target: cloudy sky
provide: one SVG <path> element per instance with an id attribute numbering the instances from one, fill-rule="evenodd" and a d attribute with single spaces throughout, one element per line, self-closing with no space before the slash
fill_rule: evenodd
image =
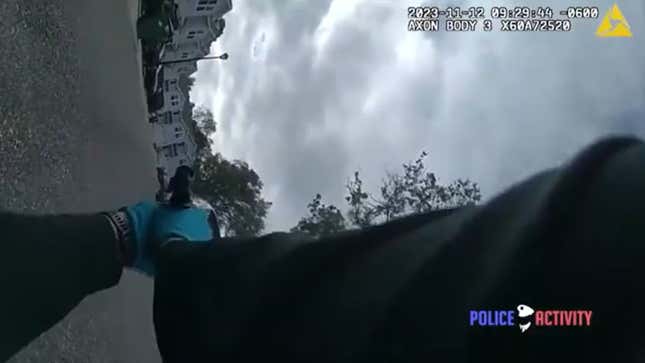
<path id="1" fill-rule="evenodd" d="M 274 202 L 266 231 L 290 229 L 306 211 L 306 205 L 318 191 L 327 201 L 343 207 L 344 185 L 354 170 L 360 170 L 367 184 L 376 185 L 386 169 L 397 169 L 401 162 L 414 159 L 422 149 L 430 153 L 427 164 L 445 183 L 462 176 L 479 182 L 485 197 L 489 199 L 510 185 L 538 171 L 565 161 L 584 146 L 605 135 L 627 133 L 645 137 L 645 2 L 633 0 L 618 2 L 633 31 L 635 37 L 599 39 L 593 34 L 601 19 L 573 21 L 573 32 L 532 34 L 521 33 L 431 33 L 407 32 L 406 7 L 419 4 L 395 0 L 233 0 L 234 10 L 225 16 L 227 25 L 223 35 L 213 46 L 212 53 L 228 52 L 231 57 L 227 62 L 200 61 L 193 101 L 213 109 L 219 128 L 215 138 L 215 148 L 227 157 L 245 160 L 260 174 L 265 183 L 266 197 Z M 481 1 L 435 1 L 432 5 L 487 6 L 526 5 L 534 1 L 489 3 Z M 608 1 L 583 2 L 541 1 L 557 10 L 570 3 L 600 7 L 603 14 L 614 2 Z"/>

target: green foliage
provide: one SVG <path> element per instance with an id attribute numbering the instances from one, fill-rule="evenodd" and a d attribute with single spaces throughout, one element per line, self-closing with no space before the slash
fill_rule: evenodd
<path id="1" fill-rule="evenodd" d="M 403 170 L 402 174 L 387 172 L 379 189 L 379 195 L 375 196 L 365 191 L 358 170 L 354 174 L 354 178 L 346 184 L 347 195 L 345 199 L 348 204 L 347 218 L 350 224 L 356 227 L 363 228 L 379 222 L 386 222 L 396 218 L 415 213 L 421 213 L 439 209 L 451 208 L 477 204 L 481 199 L 481 193 L 478 184 L 466 179 L 460 179 L 447 185 L 440 185 L 434 173 L 426 171 L 423 160 L 429 155 L 424 151 L 415 161 L 403 164 Z M 344 219 L 341 212 L 334 205 L 326 206 L 320 202 L 321 197 L 318 193 L 313 202 L 309 204 L 309 215 L 301 219 L 297 226 L 293 230 L 304 231 L 314 235 L 329 234 L 345 228 Z M 342 228 L 332 229 L 339 220 L 343 221 Z"/>
<path id="2" fill-rule="evenodd" d="M 348 194 L 345 198 L 349 205 L 349 209 L 347 213 L 348 219 L 352 225 L 362 228 L 372 225 L 377 215 L 373 204 L 369 200 L 369 194 L 363 190 L 362 184 L 363 183 L 359 176 L 359 172 L 357 170 L 354 174 L 354 179 L 347 183 L 346 187 Z"/>
<path id="3" fill-rule="evenodd" d="M 180 75 L 178 85 L 184 96 L 185 103 L 182 109 L 182 117 L 186 122 L 188 127 L 192 128 L 192 132 L 197 148 L 198 158 L 213 154 L 210 143 L 209 136 L 217 131 L 217 125 L 212 113 L 210 110 L 202 106 L 195 107 L 195 104 L 189 101 L 189 94 L 191 89 L 195 82 L 195 78 L 191 76 Z"/>
<path id="4" fill-rule="evenodd" d="M 208 109 L 202 106 L 198 106 L 193 110 L 193 114 L 192 116 L 194 121 L 195 121 L 199 128 L 204 134 L 209 135 L 215 133 L 217 129 L 216 124 L 212 112 Z"/>
<path id="5" fill-rule="evenodd" d="M 220 225 L 225 236 L 251 236 L 258 235 L 265 227 L 264 221 L 271 204 L 262 198 L 263 183 L 255 171 L 249 167 L 247 163 L 238 160 L 230 161 L 224 158 L 220 153 L 203 155 L 196 165 L 196 175 L 193 190 L 196 194 L 210 203 L 216 211 Z"/>
<path id="6" fill-rule="evenodd" d="M 346 225 L 345 220 L 340 210 L 338 210 L 335 206 L 322 204 L 322 198 L 320 194 L 316 194 L 313 200 L 308 205 L 309 215 L 301 219 L 296 226 L 291 229 L 292 232 L 303 232 L 313 237 L 318 238 L 322 237 L 344 230 Z"/>
<path id="7" fill-rule="evenodd" d="M 209 139 L 206 133 L 202 130 L 200 128 L 193 116 L 195 105 L 190 101 L 188 96 L 192 85 L 194 82 L 194 78 L 184 75 L 180 75 L 178 85 L 184 97 L 184 104 L 182 110 L 182 116 L 187 126 L 191 129 L 197 148 L 197 154 L 200 156 L 212 153 Z"/>
<path id="8" fill-rule="evenodd" d="M 406 209 L 411 212 L 418 213 L 439 209 L 452 208 L 469 205 L 473 205 L 481 200 L 481 193 L 478 184 L 466 179 L 460 179 L 448 185 L 442 185 L 437 182 L 437 178 L 434 173 L 426 171 L 423 161 L 428 155 L 424 150 L 418 159 L 411 163 L 403 163 L 404 175 L 402 176 L 403 190 L 406 202 Z"/>
<path id="9" fill-rule="evenodd" d="M 426 171 L 424 160 L 428 155 L 424 150 L 415 161 L 403 164 L 403 174 L 388 173 L 380 188 L 380 196 L 376 197 L 369 195 L 364 198 L 362 216 L 369 216 L 371 221 L 379 220 L 384 221 L 410 214 L 427 212 L 439 209 L 453 208 L 475 204 L 481 200 L 481 194 L 478 184 L 466 179 L 460 179 L 447 185 L 441 185 L 433 172 Z M 355 212 L 358 206 L 355 201 L 354 190 L 348 187 L 350 212 Z M 361 227 L 365 226 L 365 217 L 362 220 L 353 218 L 352 223 L 356 226 Z M 354 185 L 363 183 L 356 171 Z M 369 199 L 369 204 L 365 201 Z"/>
<path id="10" fill-rule="evenodd" d="M 217 126 L 211 111 L 202 106 L 195 107 L 191 102 L 189 108 L 191 115 L 185 120 L 190 120 L 189 125 L 192 129 L 198 152 L 194 167 L 195 171 L 195 180 L 192 187 L 194 193 L 209 202 L 216 212 L 221 229 L 225 236 L 256 236 L 263 230 L 265 225 L 264 221 L 271 203 L 263 199 L 262 194 L 263 184 L 259 176 L 247 163 L 237 160 L 229 161 L 219 153 L 213 154 L 209 136 L 216 132 Z M 184 77 L 183 81 L 180 80 L 180 88 L 187 90 L 194 81 L 193 77 Z"/>
<path id="11" fill-rule="evenodd" d="M 209 136 L 216 132 L 217 126 L 211 111 L 201 105 L 192 109 L 192 116 L 190 120 L 190 126 L 193 130 L 193 134 L 197 148 L 198 159 L 199 159 L 212 154 L 211 142 L 210 141 Z"/>
<path id="12" fill-rule="evenodd" d="M 210 141 L 207 135 L 203 132 L 199 128 L 194 120 L 192 120 L 190 125 L 194 130 L 193 135 L 196 144 L 197 150 L 198 159 L 202 158 L 206 155 L 212 154 L 211 146 Z"/>

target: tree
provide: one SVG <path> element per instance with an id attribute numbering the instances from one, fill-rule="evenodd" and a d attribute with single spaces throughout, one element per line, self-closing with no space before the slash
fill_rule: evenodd
<path id="1" fill-rule="evenodd" d="M 208 136 L 216 132 L 217 128 L 212 112 L 208 109 L 203 106 L 197 106 L 193 111 L 192 117 L 201 131 Z"/>
<path id="2" fill-rule="evenodd" d="M 345 199 L 349 207 L 346 214 L 350 224 L 356 227 L 363 228 L 379 222 L 386 222 L 396 218 L 415 213 L 421 213 L 439 209 L 451 208 L 477 204 L 481 199 L 481 193 L 478 184 L 466 179 L 459 179 L 447 185 L 440 185 L 434 173 L 426 171 L 423 160 L 429 155 L 424 151 L 415 161 L 403 164 L 403 174 L 386 172 L 386 176 L 382 181 L 377 197 L 365 191 L 358 170 L 354 174 L 354 178 L 346 184 L 347 195 Z M 339 228 L 335 230 L 328 226 L 335 226 L 342 218 L 344 227 L 344 219 L 341 212 L 333 205 L 326 206 L 320 202 L 321 196 L 317 194 L 313 202 L 309 204 L 310 215 L 302 219 L 292 230 L 306 231 L 311 234 L 330 233 L 343 229 Z"/>
<path id="3" fill-rule="evenodd" d="M 356 203 L 356 188 L 347 187 L 349 195 L 346 199 L 349 203 L 352 216 L 352 223 L 358 227 L 364 227 L 368 221 L 371 223 L 377 220 L 386 222 L 398 217 L 415 213 L 422 213 L 434 210 L 452 208 L 477 204 L 481 199 L 481 194 L 478 184 L 466 179 L 460 179 L 447 185 L 441 185 L 433 172 L 426 171 L 424 160 L 428 155 L 424 150 L 415 161 L 403 164 L 403 174 L 388 173 L 380 188 L 380 197 L 374 197 L 368 193 L 362 192 L 362 202 Z M 362 185 L 358 172 L 356 171 L 353 186 Z"/>
<path id="4" fill-rule="evenodd" d="M 191 130 L 194 137 L 197 149 L 198 160 L 204 155 L 209 155 L 212 153 L 208 134 L 200 128 L 194 116 L 195 104 L 191 102 L 188 96 L 191 88 L 192 82 L 194 82 L 194 78 L 182 74 L 179 78 L 179 82 L 178 85 L 184 97 L 184 104 L 182 108 L 182 116 L 185 123 Z M 212 125 L 212 130 L 216 129 L 215 125 Z"/>
<path id="5" fill-rule="evenodd" d="M 193 133 L 197 149 L 197 155 L 196 162 L 197 162 L 207 156 L 212 154 L 211 144 L 210 140 L 206 134 L 198 127 L 194 121 L 191 121 L 191 127 L 195 130 Z"/>
<path id="6" fill-rule="evenodd" d="M 211 204 L 215 211 L 224 236 L 252 236 L 257 235 L 263 230 L 265 225 L 264 221 L 271 203 L 262 198 L 263 183 L 257 173 L 245 162 L 238 160 L 229 161 L 219 153 L 213 154 L 209 137 L 218 129 L 212 113 L 209 109 L 190 103 L 183 109 L 191 111 L 189 126 L 192 130 L 197 148 L 197 156 L 193 167 L 195 171 L 195 180 L 192 187 L 194 193 Z M 191 84 L 190 78 L 185 78 L 180 87 L 187 87 Z"/>
<path id="7" fill-rule="evenodd" d="M 438 209 L 444 209 L 477 204 L 481 199 L 481 193 L 478 184 L 466 179 L 459 179 L 451 184 L 445 185 L 438 184 L 438 180 L 434 173 L 426 171 L 423 161 L 428 155 L 424 150 L 418 159 L 413 162 L 403 164 L 404 173 L 402 177 L 403 188 L 403 192 L 406 202 L 406 210 L 415 213 L 420 213 Z"/>
<path id="8" fill-rule="evenodd" d="M 223 236 L 252 236 L 257 235 L 263 230 L 265 225 L 264 221 L 271 203 L 263 199 L 262 194 L 263 183 L 257 173 L 244 162 L 238 160 L 230 161 L 224 158 L 220 153 L 203 156 L 201 160 L 196 165 L 196 171 L 195 180 L 192 188 L 195 194 L 209 202 L 216 212 Z"/>
<path id="9" fill-rule="evenodd" d="M 346 187 L 348 194 L 345 198 L 349 205 L 349 209 L 347 213 L 349 221 L 352 225 L 363 228 L 373 224 L 373 222 L 377 215 L 373 203 L 370 202 L 369 198 L 370 198 L 369 194 L 364 191 L 362 187 L 363 183 L 359 176 L 359 172 L 357 170 L 354 174 L 354 179 L 347 183 Z"/>
<path id="10" fill-rule="evenodd" d="M 382 184 L 380 188 L 380 197 L 378 198 L 371 197 L 375 203 L 373 214 L 377 216 L 382 216 L 386 222 L 391 220 L 405 213 L 406 211 L 405 186 L 403 177 L 394 173 L 386 172 L 386 177 L 382 180 Z"/>
<path id="11" fill-rule="evenodd" d="M 216 122 L 214 120 L 212 112 L 203 106 L 198 106 L 192 110 L 192 115 L 190 123 L 190 127 L 192 128 L 195 141 L 197 148 L 197 162 L 208 155 L 212 155 L 211 143 L 209 136 L 216 132 L 217 128 Z"/>
<path id="12" fill-rule="evenodd" d="M 320 238 L 344 230 L 346 226 L 344 217 L 339 209 L 332 205 L 326 205 L 322 202 L 322 198 L 320 194 L 316 194 L 313 200 L 308 205 L 309 215 L 301 219 L 296 226 L 291 229 L 292 232 L 303 232 L 315 238 Z"/>
<path id="13" fill-rule="evenodd" d="M 400 175 L 390 172 L 386 172 L 386 176 L 383 180 L 379 189 L 380 195 L 376 197 L 370 193 L 364 191 L 362 186 L 363 182 L 357 170 L 353 179 L 345 186 L 348 194 L 344 199 L 348 202 L 349 208 L 347 214 L 351 224 L 357 227 L 362 228 L 372 225 L 376 222 L 381 220 L 387 222 L 397 217 L 407 214 L 406 193 L 404 178 Z"/>

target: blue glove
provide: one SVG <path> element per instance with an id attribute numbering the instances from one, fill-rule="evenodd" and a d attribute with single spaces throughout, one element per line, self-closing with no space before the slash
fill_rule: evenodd
<path id="1" fill-rule="evenodd" d="M 129 249 L 134 253 L 132 267 L 150 276 L 154 276 L 155 270 L 154 266 L 156 251 L 165 243 L 171 240 L 179 239 L 191 242 L 207 243 L 219 236 L 213 210 L 193 206 L 187 207 L 173 207 L 163 204 L 148 202 L 142 202 L 124 209 L 132 231 Z"/>

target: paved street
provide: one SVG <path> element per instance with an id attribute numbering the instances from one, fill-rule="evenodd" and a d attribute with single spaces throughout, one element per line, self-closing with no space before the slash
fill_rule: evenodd
<path id="1" fill-rule="evenodd" d="M 0 208 L 38 213 L 57 212 L 85 212 L 115 208 L 145 198 L 153 198 L 155 190 L 154 159 L 151 128 L 146 122 L 144 97 L 134 27 L 138 5 L 138 0 L 2 0 L 0 6 L 0 82 Z M 160 362 L 155 346 L 151 312 L 151 280 L 129 273 L 119 286 L 86 299 L 68 318 L 14 357 L 10 362 Z"/>

